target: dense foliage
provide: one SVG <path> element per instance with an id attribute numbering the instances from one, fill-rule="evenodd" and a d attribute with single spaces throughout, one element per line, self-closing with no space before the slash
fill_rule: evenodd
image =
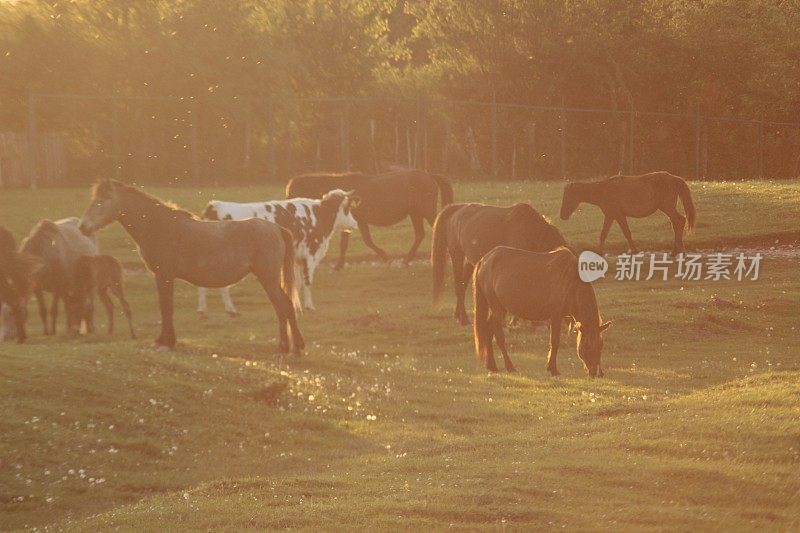
<path id="1" fill-rule="evenodd" d="M 252 161 L 263 169 L 277 158 L 287 168 L 317 166 L 343 166 L 351 157 L 326 139 L 342 135 L 343 126 L 356 142 L 368 131 L 365 121 L 387 110 L 385 104 L 351 110 L 327 101 L 304 105 L 301 98 L 390 96 L 406 98 L 414 104 L 395 111 L 392 139 L 382 141 L 396 153 L 399 141 L 420 146 L 424 141 L 399 132 L 410 115 L 418 120 L 421 99 L 443 98 L 605 109 L 696 113 L 790 121 L 800 113 L 800 2 L 786 0 L 431 0 L 243 0 L 220 2 L 197 0 L 13 0 L 0 3 L 0 131 L 25 130 L 29 117 L 26 107 L 30 93 L 111 94 L 129 96 L 173 96 L 201 102 L 202 165 L 224 159 Z M 100 131 L 112 137 L 108 105 L 51 99 L 36 109 L 41 128 L 83 129 L 71 139 L 89 151 L 86 130 Z M 127 102 L 115 133 L 127 153 L 147 152 L 132 126 L 148 116 L 186 125 L 193 124 L 191 105 L 162 104 L 158 111 Z M 475 109 L 439 107 L 425 115 L 440 128 L 438 146 L 428 148 L 440 158 L 449 157 L 446 136 L 466 155 L 470 144 L 462 131 Z M 506 167 L 516 138 L 527 138 L 528 118 L 513 133 L 499 138 Z M 475 124 L 484 167 L 488 166 L 487 126 Z M 693 124 L 683 124 L 664 136 L 694 136 Z M 102 116 L 107 118 L 76 127 L 74 117 Z M 559 130 L 552 117 L 539 120 L 540 128 Z M 164 138 L 189 138 L 187 131 L 167 131 Z M 249 154 L 252 146 L 271 146 L 272 153 Z M 309 138 L 307 124 L 317 123 L 318 139 Z M 662 158 L 673 159 L 687 147 L 677 147 Z M 499 121 L 514 130 L 512 113 Z M 253 104 L 242 103 L 246 97 L 269 98 Z M 615 123 L 609 136 L 625 138 Z M 753 144 L 749 131 L 739 142 Z M 264 126 L 259 129 L 247 124 L 251 119 Z M 421 155 L 405 155 L 419 164 Z M 343 125 L 340 114 L 354 121 Z M 542 145 L 533 152 L 553 150 Z M 653 124 L 651 137 L 660 135 Z"/>

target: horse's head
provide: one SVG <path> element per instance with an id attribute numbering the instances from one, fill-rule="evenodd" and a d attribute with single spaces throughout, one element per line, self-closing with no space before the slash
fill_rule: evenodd
<path id="1" fill-rule="evenodd" d="M 571 183 L 565 186 L 562 199 L 560 214 L 560 218 L 563 220 L 567 220 L 575 211 L 580 203 L 580 200 L 578 195 L 577 184 Z"/>
<path id="2" fill-rule="evenodd" d="M 577 352 L 579 357 L 582 361 L 587 372 L 590 377 L 603 377 L 601 365 L 601 357 L 603 345 L 602 332 L 606 330 L 611 324 L 611 322 L 607 322 L 601 325 L 590 326 L 577 321 L 573 326 L 577 334 Z"/>
<path id="3" fill-rule="evenodd" d="M 121 184 L 115 181 L 109 180 L 104 180 L 95 184 L 91 192 L 91 199 L 90 204 L 82 216 L 79 227 L 80 231 L 85 235 L 90 235 L 118 219 L 121 214 L 121 203 L 120 192 Z"/>
<path id="4" fill-rule="evenodd" d="M 322 203 L 330 202 L 338 204 L 336 214 L 334 221 L 334 229 L 341 231 L 351 231 L 357 229 L 358 225 L 351 211 L 361 203 L 360 197 L 354 194 L 354 191 L 344 191 L 340 189 L 335 189 L 325 194 L 322 199 Z"/>

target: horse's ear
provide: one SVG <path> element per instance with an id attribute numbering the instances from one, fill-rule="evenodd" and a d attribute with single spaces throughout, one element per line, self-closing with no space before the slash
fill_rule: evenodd
<path id="1" fill-rule="evenodd" d="M 600 326 L 599 331 L 600 332 L 602 333 L 604 331 L 611 325 L 613 321 L 609 321 Z"/>
<path id="2" fill-rule="evenodd" d="M 359 206 L 361 202 L 361 197 L 359 196 L 350 196 L 350 200 L 349 205 L 351 208 L 355 208 Z"/>
<path id="3" fill-rule="evenodd" d="M 577 332 L 581 331 L 582 326 L 581 322 L 577 321 L 575 321 L 572 327 L 573 327 L 575 332 Z"/>

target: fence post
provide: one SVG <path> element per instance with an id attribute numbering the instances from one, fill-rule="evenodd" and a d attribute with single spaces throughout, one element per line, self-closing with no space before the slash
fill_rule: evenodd
<path id="1" fill-rule="evenodd" d="M 491 174 L 493 179 L 496 179 L 498 174 L 497 161 L 497 107 L 496 94 L 493 90 L 491 109 Z"/>
<path id="2" fill-rule="evenodd" d="M 199 107 L 196 100 L 193 99 L 191 109 L 192 116 L 191 143 L 191 171 L 192 181 L 196 184 L 199 180 L 200 173 L 199 154 Z"/>
<path id="3" fill-rule="evenodd" d="M 566 150 L 565 127 L 565 99 L 562 95 L 560 114 L 560 153 L 561 175 L 562 179 L 566 179 Z"/>
<path id="4" fill-rule="evenodd" d="M 31 189 L 36 189 L 38 180 L 38 144 L 36 96 L 30 93 L 28 101 L 28 151 L 30 175 L 29 180 Z"/>
<path id="5" fill-rule="evenodd" d="M 445 115 L 444 120 L 444 137 L 442 149 L 442 156 L 441 173 L 446 174 L 448 169 L 449 153 L 449 145 L 451 133 L 451 120 L 449 115 Z"/>
<path id="6" fill-rule="evenodd" d="M 758 177 L 763 179 L 764 175 L 764 115 L 763 111 L 762 111 L 758 125 L 758 151 Z"/>
<path id="7" fill-rule="evenodd" d="M 635 115 L 633 104 L 631 103 L 630 111 L 629 124 L 629 146 L 628 155 L 629 161 L 628 165 L 629 173 L 632 175 L 636 174 L 634 167 L 634 137 Z"/>
<path id="8" fill-rule="evenodd" d="M 700 108 L 699 103 L 696 108 L 695 119 L 695 170 L 694 174 L 695 180 L 700 180 L 700 169 L 701 151 L 700 147 L 701 141 L 701 121 Z"/>
<path id="9" fill-rule="evenodd" d="M 112 107 L 112 142 L 113 158 L 115 169 L 114 171 L 115 179 L 119 180 L 121 175 L 121 170 L 119 128 L 118 105 L 118 99 L 113 97 L 111 101 Z"/>
<path id="10" fill-rule="evenodd" d="M 350 140 L 349 136 L 350 126 L 350 104 L 349 100 L 345 100 L 342 108 L 340 120 L 340 145 L 341 159 L 344 171 L 350 171 Z"/>
<path id="11" fill-rule="evenodd" d="M 268 171 L 270 178 L 275 178 L 277 175 L 277 141 L 278 137 L 277 133 L 276 106 L 272 99 L 267 99 L 267 128 L 268 132 L 267 136 L 268 148 Z"/>

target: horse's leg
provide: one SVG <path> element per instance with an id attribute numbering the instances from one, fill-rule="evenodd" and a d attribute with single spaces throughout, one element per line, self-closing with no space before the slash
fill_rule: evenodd
<path id="1" fill-rule="evenodd" d="M 43 325 L 44 335 L 49 335 L 49 329 L 47 312 L 46 303 L 44 297 L 43 291 L 39 289 L 34 291 L 37 302 L 41 320 Z"/>
<path id="2" fill-rule="evenodd" d="M 488 324 L 489 334 L 488 334 L 485 346 L 485 361 L 486 369 L 492 372 L 497 372 L 498 368 L 496 364 L 493 347 L 495 332 L 493 325 L 495 319 L 494 316 L 494 311 L 490 309 L 489 311 Z"/>
<path id="3" fill-rule="evenodd" d="M 304 308 L 311 311 L 315 310 L 315 307 L 313 303 L 311 289 L 314 277 L 316 261 L 309 261 L 308 259 L 304 259 L 300 282 L 303 289 Z"/>
<path id="4" fill-rule="evenodd" d="M 350 235 L 350 231 L 341 231 L 340 248 L 340 254 L 337 262 L 334 267 L 334 270 L 339 270 L 343 268 L 345 264 L 346 253 L 348 246 Z"/>
<path id="5" fill-rule="evenodd" d="M 51 323 L 50 335 L 56 335 L 57 329 L 57 322 L 59 302 L 59 293 L 54 291 L 53 296 L 51 303 L 50 315 Z"/>
<path id="6" fill-rule="evenodd" d="M 450 250 L 450 255 L 452 266 L 454 285 L 453 283 L 456 299 L 456 303 L 454 311 L 454 317 L 462 325 L 468 325 L 469 323 L 465 308 L 465 294 L 469 279 L 464 277 L 465 263 L 465 255 L 459 250 Z"/>
<path id="7" fill-rule="evenodd" d="M 613 217 L 609 216 L 610 215 L 605 215 L 603 226 L 600 235 L 600 248 L 604 250 L 605 243 L 613 221 Z"/>
<path id="8" fill-rule="evenodd" d="M 158 292 L 161 317 L 161 333 L 155 342 L 157 350 L 171 350 L 175 347 L 176 341 L 173 319 L 174 305 L 174 279 L 163 277 L 157 277 L 156 281 Z"/>
<path id="9" fill-rule="evenodd" d="M 83 311 L 81 314 L 85 321 L 87 334 L 94 332 L 94 302 L 93 293 L 89 292 L 86 296 L 83 303 L 79 308 Z M 80 330 L 80 320 L 78 320 L 77 326 Z M 76 302 L 76 310 L 78 306 Z"/>
<path id="10" fill-rule="evenodd" d="M 685 229 L 686 219 L 683 215 L 679 213 L 675 205 L 666 208 L 662 207 L 661 209 L 669 218 L 672 224 L 674 232 L 674 241 L 673 254 L 676 255 L 684 251 L 683 234 Z"/>
<path id="11" fill-rule="evenodd" d="M 207 289 L 202 287 L 198 287 L 198 302 L 197 313 L 201 319 L 207 318 Z"/>
<path id="12" fill-rule="evenodd" d="M 632 239 L 630 228 L 629 228 L 626 217 L 623 215 L 619 215 L 616 219 L 629 245 L 631 253 L 637 253 L 636 247 Z"/>
<path id="13" fill-rule="evenodd" d="M 493 313 L 491 324 L 493 328 L 495 337 L 502 354 L 506 371 L 511 372 L 517 372 L 508 354 L 505 341 L 505 337 L 503 327 L 503 322 L 504 316 Z"/>
<path id="14" fill-rule="evenodd" d="M 385 251 L 380 248 L 373 242 L 368 224 L 359 222 L 358 226 L 363 240 L 367 246 L 376 252 L 380 259 L 388 262 L 389 258 Z"/>
<path id="15" fill-rule="evenodd" d="M 278 353 L 286 353 L 290 350 L 290 345 L 288 333 L 290 328 L 292 333 L 292 339 L 294 342 L 294 351 L 298 355 L 304 347 L 304 341 L 298 329 L 294 307 L 290 298 L 282 289 L 276 280 L 270 280 L 269 276 L 256 274 L 259 280 L 275 310 L 278 317 L 279 327 L 279 338 Z"/>
<path id="16" fill-rule="evenodd" d="M 424 239 L 425 234 L 424 229 L 423 219 L 420 215 L 413 214 L 411 217 L 415 235 L 413 244 L 405 259 L 405 264 L 408 265 L 413 259 L 419 246 Z"/>
<path id="17" fill-rule="evenodd" d="M 116 296 L 120 303 L 129 325 L 130 332 L 133 339 L 137 338 L 133 324 L 131 307 L 125 296 L 121 279 L 119 282 L 112 285 L 111 288 L 112 293 Z"/>
<path id="18" fill-rule="evenodd" d="M 230 294 L 230 287 L 225 287 L 220 289 L 220 292 L 226 312 L 230 316 L 235 317 L 241 315 L 236 309 L 232 301 Z"/>
<path id="19" fill-rule="evenodd" d="M 560 373 L 557 368 L 557 355 L 560 343 L 562 317 L 558 316 L 551 319 L 550 328 L 550 345 L 546 368 L 551 375 L 552 376 L 558 376 Z"/>
<path id="20" fill-rule="evenodd" d="M 107 314 L 107 318 L 108 322 L 107 331 L 109 335 L 113 334 L 114 326 L 114 308 L 113 303 L 108 293 L 108 288 L 104 288 L 99 290 L 98 291 L 98 296 L 105 309 Z"/>

